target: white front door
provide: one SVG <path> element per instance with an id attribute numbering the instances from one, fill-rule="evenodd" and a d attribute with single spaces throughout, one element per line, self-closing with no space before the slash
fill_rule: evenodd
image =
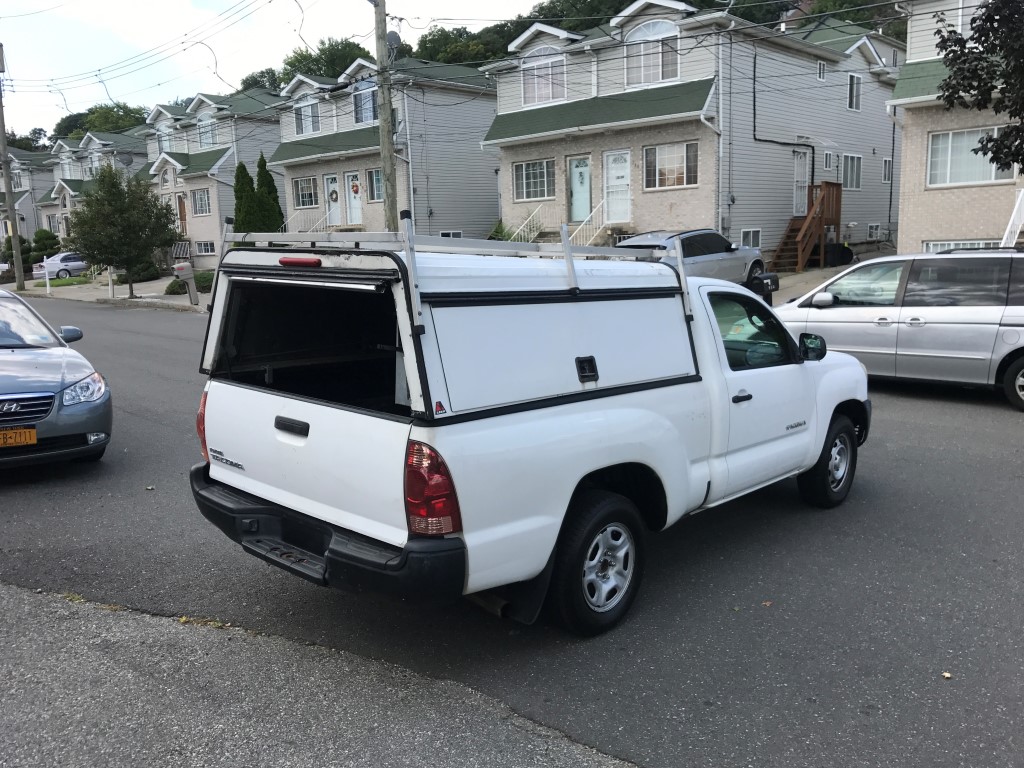
<path id="1" fill-rule="evenodd" d="M 809 156 L 807 151 L 794 151 L 794 185 L 793 216 L 807 216 L 808 186 L 808 162 Z"/>
<path id="2" fill-rule="evenodd" d="M 587 219 L 591 211 L 591 178 L 590 157 L 580 157 L 568 158 L 568 164 L 569 182 L 568 187 L 570 191 L 570 222 L 581 222 Z"/>
<path id="3" fill-rule="evenodd" d="M 358 225 L 362 223 L 362 213 L 361 194 L 362 190 L 358 173 L 354 172 L 344 174 L 345 184 L 346 203 L 347 215 L 347 223 L 350 225 Z"/>
<path id="4" fill-rule="evenodd" d="M 336 174 L 324 175 L 324 195 L 326 202 L 326 207 L 327 211 L 326 222 L 327 226 L 336 226 L 341 224 L 341 216 L 340 197 L 338 179 Z"/>
<path id="5" fill-rule="evenodd" d="M 630 198 L 630 152 L 626 150 L 606 153 L 604 159 L 604 177 L 605 221 L 610 222 L 629 222 L 631 217 Z"/>

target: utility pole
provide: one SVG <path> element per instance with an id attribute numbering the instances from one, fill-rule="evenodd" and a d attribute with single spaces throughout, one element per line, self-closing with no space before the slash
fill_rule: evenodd
<path id="1" fill-rule="evenodd" d="M 380 150 L 384 191 L 385 229 L 391 232 L 399 232 L 395 161 L 393 115 L 391 88 L 390 58 L 387 41 L 387 22 L 385 0 L 368 0 L 375 7 L 375 32 L 377 67 L 378 107 L 380 142 Z"/>
<path id="2" fill-rule="evenodd" d="M 2 44 L 0 44 L 0 153 L 2 153 L 2 168 L 7 207 L 7 216 L 10 226 L 16 281 L 16 290 L 23 291 L 25 287 L 20 242 L 11 176 L 10 160 L 7 144 L 7 133 L 4 113 L 2 76 L 5 71 L 5 63 Z"/>

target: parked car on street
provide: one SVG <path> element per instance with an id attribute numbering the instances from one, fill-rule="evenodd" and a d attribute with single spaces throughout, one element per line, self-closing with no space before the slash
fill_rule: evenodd
<path id="1" fill-rule="evenodd" d="M 809 332 L 822 335 L 831 350 L 846 351 L 860 359 L 870 375 L 1001 387 L 1013 406 L 1024 411 L 1024 254 L 1011 250 L 977 250 L 878 258 L 854 266 L 806 294 L 776 308 L 778 315 L 794 333 Z"/>
<path id="2" fill-rule="evenodd" d="M 759 249 L 731 243 L 718 232 L 710 228 L 685 231 L 659 230 L 636 235 L 620 241 L 616 246 L 622 248 L 663 250 L 674 251 L 676 239 L 682 243 L 685 273 L 692 277 L 710 277 L 727 280 L 752 288 L 754 278 L 764 273 L 764 263 Z M 675 257 L 671 254 L 665 258 L 670 263 Z"/>
<path id="3" fill-rule="evenodd" d="M 47 272 L 50 279 L 62 279 L 83 274 L 90 266 L 79 254 L 72 252 L 62 252 L 49 257 L 43 261 L 33 265 L 33 279 L 44 279 Z"/>
<path id="4" fill-rule="evenodd" d="M 72 459 L 95 461 L 102 457 L 110 440 L 112 424 L 112 397 L 104 379 L 83 356 L 69 348 L 68 344 L 82 338 L 82 330 L 72 326 L 62 326 L 58 333 L 21 298 L 8 291 L 0 290 L 0 469 L 17 465 Z"/>

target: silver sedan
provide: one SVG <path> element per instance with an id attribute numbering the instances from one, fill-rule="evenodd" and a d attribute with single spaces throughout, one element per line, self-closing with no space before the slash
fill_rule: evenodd
<path id="1" fill-rule="evenodd" d="M 78 253 L 70 252 L 63 252 L 54 255 L 39 263 L 33 265 L 33 279 L 44 279 L 47 272 L 50 279 L 63 279 L 81 274 L 88 270 L 89 266 Z"/>
<path id="2" fill-rule="evenodd" d="M 764 272 L 764 264 L 759 248 L 750 247 L 733 244 L 716 231 L 711 229 L 688 230 L 690 231 L 661 230 L 640 234 L 620 241 L 616 247 L 673 251 L 677 239 L 682 245 L 685 271 L 688 276 L 718 278 L 751 287 L 753 279 Z"/>

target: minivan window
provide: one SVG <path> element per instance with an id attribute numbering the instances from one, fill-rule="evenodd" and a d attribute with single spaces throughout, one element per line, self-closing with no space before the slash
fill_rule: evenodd
<path id="1" fill-rule="evenodd" d="M 1009 291 L 1008 304 L 1012 306 L 1024 306 L 1024 257 L 1014 257 L 1013 262 Z"/>
<path id="2" fill-rule="evenodd" d="M 960 258 L 938 259 L 916 259 L 910 273 L 903 301 L 903 306 L 918 307 L 967 306 L 1002 306 L 1006 304 L 1009 279 L 1010 260 L 1005 258 L 983 258 L 969 256 Z"/>
<path id="3" fill-rule="evenodd" d="M 842 277 L 828 285 L 825 290 L 832 294 L 835 306 L 894 306 L 903 272 L 906 265 L 905 261 L 868 264 Z"/>

